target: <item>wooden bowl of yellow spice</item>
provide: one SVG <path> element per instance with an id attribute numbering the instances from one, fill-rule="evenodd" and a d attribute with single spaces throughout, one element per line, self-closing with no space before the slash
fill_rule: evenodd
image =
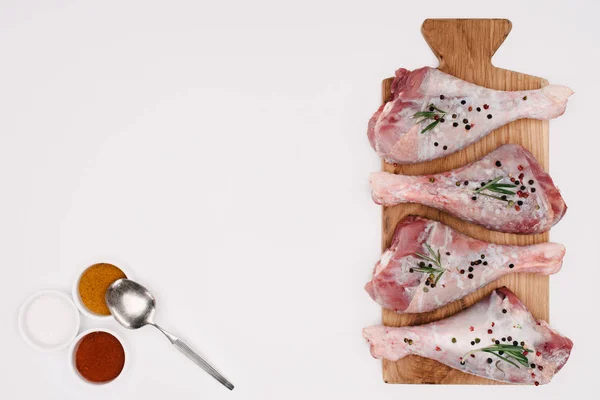
<path id="1" fill-rule="evenodd" d="M 105 301 L 105 294 L 109 286 L 115 281 L 122 278 L 129 278 L 123 269 L 112 263 L 105 262 L 101 262 L 90 265 L 80 274 L 73 287 L 73 297 L 76 305 L 83 314 L 92 318 L 103 319 L 110 317 L 111 315 Z"/>

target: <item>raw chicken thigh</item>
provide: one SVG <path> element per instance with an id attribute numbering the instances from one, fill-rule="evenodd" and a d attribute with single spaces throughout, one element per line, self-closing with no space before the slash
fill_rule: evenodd
<path id="1" fill-rule="evenodd" d="M 519 145 L 509 144 L 498 148 L 481 159 L 461 168 L 434 175 L 409 176 L 378 172 L 372 174 L 370 179 L 373 199 L 378 204 L 389 206 L 401 203 L 420 203 L 455 215 L 462 219 L 482 225 L 490 229 L 504 232 L 533 234 L 547 231 L 562 218 L 566 211 L 567 207 L 549 175 L 545 173 L 532 154 Z"/>
<path id="2" fill-rule="evenodd" d="M 398 69 L 391 87 L 392 99 L 377 110 L 368 124 L 368 135 L 371 145 L 382 158 L 391 163 L 407 164 L 431 160 L 451 154 L 478 140 L 495 129 L 517 119 L 530 118 L 543 120 L 558 117 L 564 113 L 568 97 L 574 92 L 566 86 L 550 85 L 538 90 L 518 91 L 499 91 L 485 88 L 459 79 L 431 67 L 426 67 L 412 71 Z"/>
<path id="3" fill-rule="evenodd" d="M 401 313 L 415 313 L 428 312 L 459 299 L 508 273 L 521 272 L 552 274 L 560 270 L 565 252 L 564 246 L 556 243 L 544 243 L 527 246 L 497 245 L 472 238 L 458 232 L 439 222 L 419 217 L 410 216 L 401 221 L 397 226 L 391 246 L 384 253 L 375 267 L 372 280 L 365 287 L 370 296 L 383 307 Z"/>
<path id="4" fill-rule="evenodd" d="M 418 326 L 396 327 L 374 326 L 363 329 L 363 336 L 369 343 L 373 357 L 396 361 L 410 354 L 414 354 L 436 360 L 453 368 L 475 375 L 503 382 L 540 385 L 550 382 L 553 377 L 567 362 L 573 345 L 572 341 L 550 328 L 546 321 L 536 320 L 517 297 L 507 288 L 496 289 L 490 296 L 469 308 L 446 319 Z"/>

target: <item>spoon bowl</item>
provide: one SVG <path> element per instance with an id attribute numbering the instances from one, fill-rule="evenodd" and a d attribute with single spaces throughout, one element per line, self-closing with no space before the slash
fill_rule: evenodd
<path id="1" fill-rule="evenodd" d="M 153 324 L 156 303 L 154 298 L 150 292 L 143 286 L 131 280 L 123 278 L 118 280 L 111 284 L 106 293 L 106 302 L 112 315 L 123 326 L 129 329 L 137 329 L 149 324 Z"/>

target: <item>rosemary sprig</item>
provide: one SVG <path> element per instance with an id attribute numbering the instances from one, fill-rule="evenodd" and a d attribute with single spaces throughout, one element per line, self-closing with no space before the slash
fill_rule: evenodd
<path id="1" fill-rule="evenodd" d="M 430 255 L 426 255 L 419 253 L 415 253 L 416 256 L 421 259 L 429 262 L 436 267 L 421 266 L 412 269 L 415 271 L 421 272 L 434 275 L 435 279 L 432 285 L 436 285 L 439 280 L 443 274 L 447 270 L 441 266 L 441 257 L 439 249 L 435 252 L 426 242 L 425 245 L 428 250 Z"/>
<path id="2" fill-rule="evenodd" d="M 444 118 L 447 112 L 440 109 L 436 107 L 431 103 L 428 107 L 429 111 L 420 111 L 415 113 L 411 118 L 423 118 L 418 121 L 414 124 L 417 124 L 433 119 L 434 121 L 427 125 L 420 133 L 423 134 L 430 130 L 434 128 L 439 124 L 441 119 Z"/>
<path id="3" fill-rule="evenodd" d="M 506 344 L 499 344 L 473 350 L 464 355 L 462 363 L 464 363 L 468 356 L 479 351 L 494 355 L 495 356 L 500 359 L 495 364 L 498 369 L 500 369 L 498 365 L 499 361 L 502 360 L 520 369 L 520 367 L 517 363 L 526 368 L 529 368 L 529 362 L 526 355 L 523 353 L 533 351 L 530 349 L 526 349 L 522 346 L 518 346 Z"/>
<path id="4" fill-rule="evenodd" d="M 473 191 L 477 194 L 482 195 L 504 201 L 508 201 L 508 199 L 488 193 L 483 193 L 486 191 L 497 193 L 509 196 L 515 195 L 515 192 L 506 189 L 509 188 L 514 188 L 514 185 L 503 183 L 498 183 L 505 177 L 501 176 L 492 180 L 483 186 Z"/>

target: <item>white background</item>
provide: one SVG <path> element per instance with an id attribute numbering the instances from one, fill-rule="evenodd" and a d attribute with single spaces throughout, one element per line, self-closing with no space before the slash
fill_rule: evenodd
<path id="1" fill-rule="evenodd" d="M 597 249 L 600 87 L 598 81 L 599 9 L 594 1 L 392 1 L 388 2 L 304 1 L 289 5 L 282 1 L 161 2 L 151 1 L 5 1 L 0 2 L 0 173 L 1 319 L 0 398 L 106 399 L 111 398 L 298 399 L 314 398 L 389 399 L 436 397 L 502 399 L 538 395 L 556 399 L 576 395 L 590 399 L 599 357 Z M 514 29 L 493 60 L 495 65 L 544 77 L 575 89 L 565 116 L 551 122 L 551 172 L 570 208 L 566 216 L 552 231 L 552 239 L 568 246 L 563 272 L 551 279 L 551 323 L 575 342 L 571 361 L 546 387 L 461 387 L 384 385 L 379 361 L 372 359 L 361 335 L 361 327 L 380 322 L 380 309 L 362 289 L 380 252 L 380 208 L 371 202 L 367 181 L 368 173 L 381 165 L 366 139 L 366 122 L 379 105 L 381 80 L 402 66 L 410 69 L 438 64 L 419 32 L 426 17 L 477 17 L 509 17 Z M 230 393 L 179 354 L 156 330 L 124 331 L 113 322 L 102 324 L 83 318 L 83 326 L 109 326 L 124 334 L 131 350 L 131 367 L 121 381 L 101 388 L 85 386 L 69 373 L 66 351 L 46 355 L 29 348 L 18 335 L 16 318 L 19 306 L 29 294 L 43 288 L 69 289 L 77 273 L 92 261 L 117 260 L 157 295 L 157 321 L 185 338 L 217 365 L 237 386 Z"/>

